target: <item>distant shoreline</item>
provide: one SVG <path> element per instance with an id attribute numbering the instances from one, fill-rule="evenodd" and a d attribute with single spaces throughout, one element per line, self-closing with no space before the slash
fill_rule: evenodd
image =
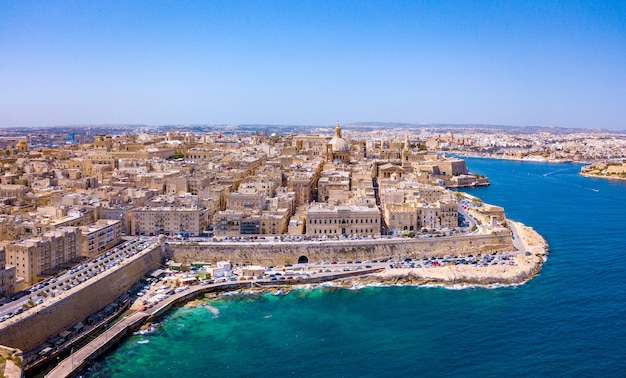
<path id="1" fill-rule="evenodd" d="M 594 178 L 611 180 L 622 181 L 626 181 L 626 177 L 619 177 L 611 176 L 599 175 L 587 173 L 580 172 L 580 175 L 589 178 Z"/>
<path id="2" fill-rule="evenodd" d="M 572 159 L 552 159 L 541 157 L 522 157 L 522 158 L 506 156 L 489 154 L 471 153 L 460 151 L 444 151 L 444 152 L 466 158 L 478 158 L 498 160 L 505 160 L 527 162 L 551 163 L 558 164 L 566 164 L 570 163 L 575 164 L 591 164 L 591 162 L 586 160 L 577 161 Z"/>

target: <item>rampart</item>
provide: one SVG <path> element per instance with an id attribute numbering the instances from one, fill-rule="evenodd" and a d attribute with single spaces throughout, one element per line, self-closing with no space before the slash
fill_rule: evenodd
<path id="1" fill-rule="evenodd" d="M 50 338 L 84 320 L 87 316 L 100 310 L 116 300 L 119 296 L 125 293 L 147 273 L 159 267 L 162 261 L 161 243 L 157 243 L 148 250 L 143 251 L 117 266 L 92 279 L 87 281 L 68 291 L 61 294 L 50 302 L 27 311 L 8 322 L 4 323 L 0 329 L 0 344 L 28 351 L 40 345 Z"/>
<path id="2" fill-rule="evenodd" d="M 194 242 L 180 243 L 168 243 L 166 249 L 167 257 L 179 262 L 188 261 L 198 261 L 213 262 L 225 260 L 240 264 L 279 265 L 290 263 L 296 263 L 301 256 L 306 256 L 309 261 L 361 261 L 387 258 L 402 259 L 407 258 L 454 255 L 509 250 L 513 249 L 511 234 L 507 229 L 487 234 L 448 236 L 450 237 L 371 239 L 334 241 L 272 242 L 232 242 L 228 243 L 218 242 L 198 243 Z"/>

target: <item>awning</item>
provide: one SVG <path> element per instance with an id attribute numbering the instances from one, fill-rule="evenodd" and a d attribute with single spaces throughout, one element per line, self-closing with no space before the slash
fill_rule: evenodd
<path id="1" fill-rule="evenodd" d="M 164 274 L 165 272 L 165 271 L 161 269 L 158 269 L 156 270 L 149 275 L 152 277 L 157 278 Z"/>

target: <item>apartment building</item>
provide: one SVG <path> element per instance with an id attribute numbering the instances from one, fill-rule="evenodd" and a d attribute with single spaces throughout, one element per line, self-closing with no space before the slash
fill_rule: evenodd
<path id="1" fill-rule="evenodd" d="M 92 258 L 98 255 L 120 243 L 122 234 L 123 222 L 119 220 L 100 219 L 96 223 L 86 226 L 79 227 L 81 234 L 81 255 Z"/>
<path id="2" fill-rule="evenodd" d="M 170 235 L 174 235 L 181 234 L 189 236 L 199 236 L 207 229 L 208 223 L 208 210 L 204 208 L 196 206 L 184 207 L 171 207 L 145 207 L 133 209 L 132 213 L 131 234 L 152 236 L 161 234 Z"/>
<path id="3" fill-rule="evenodd" d="M 16 267 L 16 277 L 22 277 L 27 284 L 32 284 L 37 282 L 42 275 L 49 275 L 64 265 L 75 261 L 81 255 L 80 233 L 79 229 L 75 227 L 64 227 L 55 230 L 47 232 L 37 238 L 28 239 L 7 244 L 5 248 L 6 252 L 6 264 L 11 265 Z"/>

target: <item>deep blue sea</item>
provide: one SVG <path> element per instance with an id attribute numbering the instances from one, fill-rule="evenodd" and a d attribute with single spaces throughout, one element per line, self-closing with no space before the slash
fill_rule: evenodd
<path id="1" fill-rule="evenodd" d="M 486 202 L 503 206 L 508 217 L 533 227 L 543 235 L 550 245 L 550 255 L 539 276 L 522 286 L 495 289 L 473 288 L 454 290 L 436 287 L 370 287 L 358 290 L 327 288 L 294 291 L 284 297 L 267 294 L 256 297 L 233 296 L 211 301 L 211 308 L 176 309 L 164 320 L 160 329 L 151 335 L 132 336 L 97 363 L 90 375 L 94 377 L 271 377 L 282 376 L 317 377 L 392 377 L 411 376 L 436 377 L 626 377 L 626 183 L 579 177 L 580 165 L 467 159 L 471 172 L 488 175 L 492 186 L 468 190 Z"/>

